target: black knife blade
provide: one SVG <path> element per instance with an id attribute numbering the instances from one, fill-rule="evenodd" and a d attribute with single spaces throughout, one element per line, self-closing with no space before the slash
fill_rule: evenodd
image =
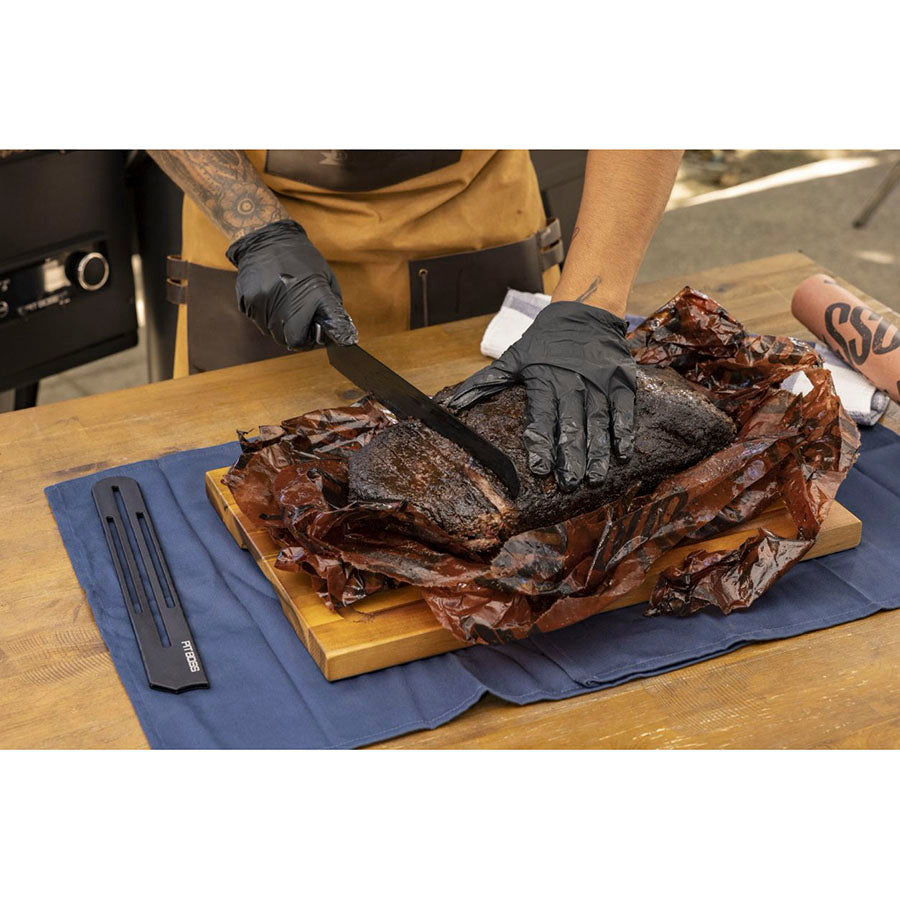
<path id="1" fill-rule="evenodd" d="M 518 474 L 511 460 L 507 455 L 417 388 L 356 344 L 340 345 L 328 340 L 326 344 L 329 361 L 334 368 L 363 390 L 374 395 L 377 400 L 400 417 L 417 419 L 463 448 L 499 478 L 513 499 L 517 498 L 520 487 Z"/>

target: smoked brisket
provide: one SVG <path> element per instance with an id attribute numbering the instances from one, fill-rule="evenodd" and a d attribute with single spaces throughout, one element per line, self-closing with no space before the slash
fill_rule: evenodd
<path id="1" fill-rule="evenodd" d="M 639 494 L 653 490 L 662 479 L 689 467 L 731 443 L 736 435 L 732 420 L 673 370 L 639 365 L 635 412 L 635 451 L 626 463 L 612 454 L 607 477 L 600 487 L 590 488 L 586 482 L 572 493 L 560 492 L 552 475 L 536 476 L 528 468 L 522 435 L 525 428 L 525 389 L 518 384 L 458 414 L 463 421 L 511 456 L 522 484 L 518 498 L 512 502 L 499 481 L 458 446 L 417 421 L 404 421 L 384 429 L 368 444 L 349 458 L 349 499 L 370 507 L 384 508 L 402 501 L 414 506 L 450 537 L 447 543 L 476 555 L 494 551 L 511 535 L 557 523 L 612 502 L 636 486 Z M 435 398 L 444 402 L 453 391 L 446 387 Z"/>

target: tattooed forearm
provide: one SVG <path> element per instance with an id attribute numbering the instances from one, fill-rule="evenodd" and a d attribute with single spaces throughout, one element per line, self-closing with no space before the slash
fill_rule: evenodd
<path id="1" fill-rule="evenodd" d="M 585 304 L 606 309 L 618 316 L 625 315 L 628 298 L 652 236 L 663 213 L 676 175 L 681 155 L 679 151 L 589 150 L 587 159 L 584 185 L 577 223 L 559 281 L 553 291 L 552 300 L 577 300 Z"/>
<path id="2" fill-rule="evenodd" d="M 233 241 L 267 224 L 290 216 L 276 196 L 264 183 L 244 153 L 236 150 L 153 150 L 148 152 L 172 180 L 203 209 L 212 221 Z"/>

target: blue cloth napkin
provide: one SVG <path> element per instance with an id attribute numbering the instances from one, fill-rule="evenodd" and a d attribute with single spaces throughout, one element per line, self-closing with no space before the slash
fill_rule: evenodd
<path id="1" fill-rule="evenodd" d="M 879 425 L 863 434 L 861 456 L 837 497 L 865 522 L 861 547 L 797 565 L 750 609 L 727 617 L 712 611 L 681 619 L 644 617 L 642 605 L 606 613 L 559 631 L 501 647 L 479 646 L 332 683 L 324 678 L 283 615 L 276 595 L 248 553 L 239 549 L 204 495 L 204 472 L 233 463 L 239 453 L 237 443 L 178 453 L 71 480 L 45 489 L 74 568 L 149 741 L 154 748 L 350 748 L 419 729 L 436 727 L 461 713 L 488 692 L 517 704 L 567 697 L 675 669 L 731 651 L 749 642 L 791 636 L 860 618 L 880 610 L 900 607 L 900 479 L 900 437 Z M 137 478 L 157 529 L 211 683 L 211 688 L 173 696 L 149 688 L 91 494 L 92 482 L 114 473 Z"/>

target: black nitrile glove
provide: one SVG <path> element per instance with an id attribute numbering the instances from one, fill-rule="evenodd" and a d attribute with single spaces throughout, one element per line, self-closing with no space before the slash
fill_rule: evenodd
<path id="1" fill-rule="evenodd" d="M 262 331 L 266 331 L 280 344 L 290 349 L 308 349 L 315 345 L 315 325 L 320 324 L 325 333 L 338 344 L 356 343 L 358 339 L 357 329 L 343 306 L 340 287 L 332 270 L 298 223 L 287 218 L 265 226 L 239 239 L 228 248 L 227 257 L 238 269 L 236 292 L 241 311 L 252 319 Z"/>
<path id="2" fill-rule="evenodd" d="M 554 470 L 561 489 L 574 491 L 586 476 L 590 486 L 599 486 L 609 467 L 610 435 L 618 457 L 625 460 L 632 454 L 634 439 L 634 402 L 636 386 L 636 366 L 625 342 L 626 322 L 608 311 L 572 301 L 552 302 L 539 313 L 524 335 L 495 361 L 463 382 L 450 400 L 451 409 L 460 410 L 517 382 L 523 382 L 527 392 L 527 424 L 524 436 L 530 470 L 541 476 Z"/>

